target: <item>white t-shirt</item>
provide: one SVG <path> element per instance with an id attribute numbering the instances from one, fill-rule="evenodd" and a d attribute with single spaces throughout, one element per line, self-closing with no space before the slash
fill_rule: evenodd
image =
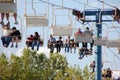
<path id="1" fill-rule="evenodd" d="M 3 29 L 3 36 L 7 36 L 10 35 L 11 31 L 12 30 Z"/>

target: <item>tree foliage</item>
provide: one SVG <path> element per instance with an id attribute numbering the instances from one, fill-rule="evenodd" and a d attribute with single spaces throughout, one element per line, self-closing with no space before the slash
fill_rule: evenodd
<path id="1" fill-rule="evenodd" d="M 7 55 L 1 54 L 0 57 L 0 78 L 3 80 L 88 80 L 90 76 L 91 75 L 87 66 L 83 69 L 85 70 L 81 70 L 80 67 L 69 67 L 67 62 L 66 58 L 61 55 L 57 53 L 52 54 L 51 52 L 49 59 L 44 53 L 39 53 L 39 55 L 36 51 L 32 51 L 28 49 L 24 49 L 23 51 L 23 55 L 21 57 L 11 54 L 11 57 L 9 59 L 5 56 Z"/>

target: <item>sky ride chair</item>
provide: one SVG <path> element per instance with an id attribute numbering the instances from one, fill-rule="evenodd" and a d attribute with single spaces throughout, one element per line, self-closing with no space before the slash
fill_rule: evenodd
<path id="1" fill-rule="evenodd" d="M 21 38 L 21 34 L 20 31 L 15 28 L 17 27 L 13 27 L 12 29 L 11 36 L 12 40 L 11 41 L 11 48 L 15 47 L 14 46 L 14 44 L 13 46 L 14 42 L 16 42 L 16 46 L 15 46 L 17 49 L 18 45 L 18 42 L 20 42 L 22 37 Z"/>
<path id="2" fill-rule="evenodd" d="M 43 43 L 44 39 L 44 27 L 47 27 L 48 25 L 48 5 L 45 4 L 47 3 L 34 2 L 36 1 L 30 0 L 32 1 L 28 0 L 25 0 L 25 15 L 24 16 L 26 24 L 26 36 L 27 34 L 27 28 L 35 27 L 33 28 L 38 27 L 42 27 L 43 29 L 43 39 L 40 40 L 40 46 L 43 46 L 44 42 Z M 25 41 L 29 42 L 29 41 L 26 37 L 27 40 Z M 26 45 L 28 46 L 28 42 Z M 33 10 L 33 14 L 32 12 Z"/>
<path id="3" fill-rule="evenodd" d="M 53 10 L 52 14 L 53 12 L 52 16 L 52 19 L 51 32 L 53 35 L 54 36 L 71 36 L 72 32 L 72 17 L 70 13 L 70 10 L 68 9 L 66 9 L 62 7 L 56 7 L 52 6 L 52 12 Z"/>
<path id="4" fill-rule="evenodd" d="M 48 26 L 48 18 L 47 7 L 46 9 L 47 5 L 43 4 L 45 3 L 36 2 L 32 0 L 30 1 L 32 2 L 28 2 L 28 0 L 25 0 L 25 17 L 26 27 L 44 27 Z M 29 13 L 27 12 L 32 12 L 33 11 L 33 13 Z M 40 3 L 40 7 L 39 5 Z M 32 8 L 32 11 L 31 10 Z M 41 12 L 43 13 L 40 13 Z"/>
<path id="5" fill-rule="evenodd" d="M 33 35 L 29 35 L 31 36 L 27 37 L 26 42 L 26 47 L 29 48 L 31 47 L 32 49 L 32 44 L 34 40 L 34 36 Z M 39 39 L 39 46 L 43 46 L 43 40 L 41 39 Z M 34 46 L 37 46 L 37 43 L 35 43 Z"/>
<path id="6" fill-rule="evenodd" d="M 79 49 L 79 59 L 81 59 L 85 56 L 84 55 L 88 56 L 86 55 L 91 54 L 91 51 L 87 49 L 87 43 L 91 43 L 92 45 L 93 41 L 93 36 L 90 34 L 85 34 L 87 33 L 83 34 L 85 33 L 79 34 L 75 34 L 74 32 L 74 39 L 76 43 L 82 43 L 83 47 Z M 84 16 L 83 12 L 79 11 L 75 9 L 74 10 L 73 8 L 72 13 L 75 17 L 76 15 L 77 21 L 82 21 L 82 24 L 84 24 L 85 17 Z M 84 47 L 84 45 L 85 45 L 85 46 Z"/>
<path id="7" fill-rule="evenodd" d="M 17 19 L 17 17 L 19 17 L 17 14 L 17 0 L 1 0 L 0 3 L 0 11 L 2 20 L 1 23 L 2 27 L 3 25 L 10 26 L 9 18 L 11 15 L 14 16 L 15 22 L 14 24 L 18 24 Z M 17 41 L 17 40 L 15 38 L 10 41 L 15 42 Z M 4 23 L 4 21 L 6 21 L 7 19 L 7 24 Z M 4 20 L 5 14 L 6 16 L 6 20 Z M 21 42 L 21 39 L 19 39 L 18 42 Z M 21 28 L 22 26 L 22 19 L 21 21 Z M 20 32 L 22 32 L 21 30 Z M 22 28 L 21 29 L 22 31 Z M 2 32 L 3 32 L 3 31 L 2 30 Z M 10 37 L 11 37 L 11 36 L 10 35 Z"/>
<path id="8" fill-rule="evenodd" d="M 50 28 L 51 30 L 51 34 L 54 36 L 58 36 L 65 37 L 73 35 L 72 34 L 72 19 L 71 10 L 67 9 L 62 6 L 61 7 L 53 6 L 52 7 L 52 24 Z"/>
<path id="9" fill-rule="evenodd" d="M 91 55 L 92 54 L 91 49 L 90 51 L 87 47 L 87 43 L 93 43 L 93 39 L 92 35 L 88 33 L 76 34 L 74 32 L 74 39 L 76 43 L 82 43 L 82 46 L 83 45 L 79 50 L 79 59 L 82 59 L 86 54 L 86 57 L 89 53 Z M 86 45 L 83 44 L 84 43 L 86 43 Z"/>
<path id="10" fill-rule="evenodd" d="M 0 3 L 0 8 L 1 18 L 1 22 L 0 23 L 3 24 L 4 24 L 4 18 L 6 15 L 6 19 L 9 23 L 9 19 L 10 15 L 14 16 L 15 22 L 15 24 L 18 24 L 17 19 L 17 0 L 13 1 L 15 0 L 1 0 Z"/>
<path id="11" fill-rule="evenodd" d="M 9 38 L 10 39 L 5 41 L 9 41 L 9 42 L 5 42 L 5 43 L 2 42 L 4 47 L 8 47 L 9 45 L 10 41 L 12 44 L 12 46 L 15 41 L 17 45 L 16 44 L 16 49 L 18 46 L 18 42 L 21 42 L 22 37 L 21 32 L 22 31 L 16 30 L 16 26 L 15 28 L 14 26 L 11 30 L 10 26 L 6 25 L 4 26 L 3 27 L 2 34 L 2 38 L 5 37 L 5 36 Z M 6 28 L 4 30 L 4 27 L 8 27 L 10 29 L 7 29 L 8 32 L 7 33 L 9 32 L 9 35 L 5 35 L 6 31 L 5 32 Z M 4 46 L 4 44 L 9 44 L 6 46 Z M 14 28 L 14 30 L 12 29 Z M 9 30 L 10 31 L 8 31 L 8 30 Z M 3 40 L 2 39 L 2 41 L 3 41 Z"/>
<path id="12" fill-rule="evenodd" d="M 114 34 L 115 35 L 111 37 L 114 37 L 110 39 L 110 37 L 108 38 L 107 45 L 106 43 L 107 48 L 117 48 L 118 52 L 119 55 L 120 53 L 120 40 L 119 36 L 120 38 L 119 31 L 117 31 L 119 28 L 119 26 L 114 26 L 113 24 L 113 26 L 108 28 L 109 32 L 109 36 L 110 35 Z"/>

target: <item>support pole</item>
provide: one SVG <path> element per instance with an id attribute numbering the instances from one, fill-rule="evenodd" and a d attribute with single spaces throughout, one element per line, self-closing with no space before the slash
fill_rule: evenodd
<path id="1" fill-rule="evenodd" d="M 101 76 L 102 72 L 102 62 L 101 64 L 102 60 L 102 47 L 101 46 L 97 46 L 97 51 L 96 58 L 97 56 L 96 60 L 97 58 L 96 63 L 96 79 L 94 80 L 102 80 L 101 77 L 102 79 L 102 74 Z M 102 21 L 102 17 L 101 12 L 99 9 L 97 14 L 96 12 L 96 21 L 97 33 L 97 37 L 98 39 L 102 38 L 102 23 L 101 25 Z"/>
<path id="2" fill-rule="evenodd" d="M 111 16 L 115 15 L 115 10 L 113 9 L 101 9 L 103 10 L 99 9 L 95 10 L 97 9 L 89 9 L 91 10 L 86 10 L 82 13 L 84 13 L 84 17 L 87 16 L 96 16 L 96 20 L 93 19 L 89 20 L 83 20 L 81 21 L 88 22 L 96 22 L 97 32 L 97 37 L 98 39 L 102 38 L 102 22 L 108 22 L 113 21 L 113 19 L 109 19 L 105 20 L 102 19 L 102 16 L 111 15 L 109 16 L 113 15 Z M 95 63 L 96 61 L 96 73 L 95 80 L 102 80 L 102 46 L 97 46 L 96 59 Z"/>

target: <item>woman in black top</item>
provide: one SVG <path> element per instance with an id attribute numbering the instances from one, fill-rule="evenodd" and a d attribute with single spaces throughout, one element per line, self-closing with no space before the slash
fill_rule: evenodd
<path id="1" fill-rule="evenodd" d="M 33 38 L 32 46 L 32 50 L 34 50 L 34 46 L 36 45 L 37 47 L 37 52 L 39 50 L 40 42 L 40 37 L 38 33 L 39 32 L 35 32 Z"/>

